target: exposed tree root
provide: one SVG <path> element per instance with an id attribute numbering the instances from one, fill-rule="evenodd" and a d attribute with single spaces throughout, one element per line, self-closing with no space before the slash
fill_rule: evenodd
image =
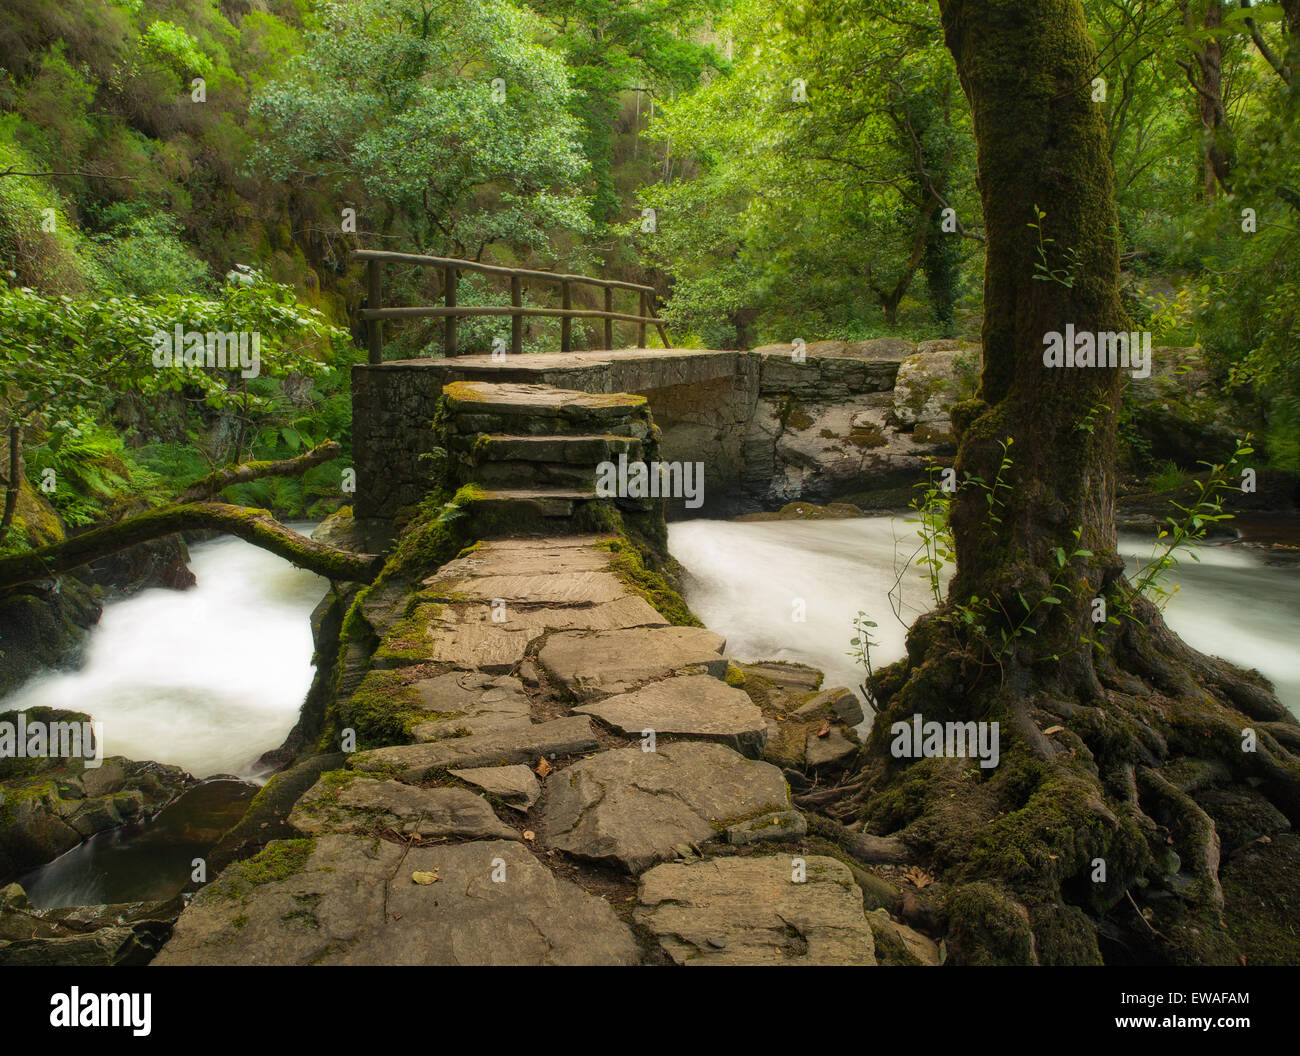
<path id="1" fill-rule="evenodd" d="M 335 441 L 325 441 L 297 457 L 278 461 L 255 461 L 216 470 L 187 488 L 173 504 L 92 529 L 63 542 L 0 558 L 0 591 L 23 584 L 44 580 L 145 542 L 185 530 L 210 530 L 234 535 L 334 581 L 369 583 L 376 579 L 383 562 L 382 556 L 354 553 L 308 539 L 276 520 L 271 513 L 208 500 L 230 486 L 272 476 L 292 476 L 337 457 L 342 448 Z"/>
<path id="2" fill-rule="evenodd" d="M 1300 822 L 1300 724 L 1276 701 L 1261 676 L 1193 651 L 1171 634 L 1155 608 L 1141 599 L 1108 641 L 1081 664 L 1013 656 L 992 673 L 941 614 L 919 623 L 909 636 L 909 658 L 878 673 L 872 686 L 882 710 L 839 802 L 824 804 L 825 813 L 842 824 L 861 819 L 867 833 L 896 840 L 941 881 L 933 893 L 948 928 L 955 960 L 973 963 L 1100 963 L 1104 956 L 1155 963 L 1236 963 L 1243 955 L 1221 874 L 1228 860 L 1215 814 L 1218 797 L 1235 797 L 1270 813 L 1274 834 Z M 920 713 L 925 720 L 964 721 L 974 716 L 1000 723 L 1001 758 L 998 767 L 983 770 L 973 758 L 894 759 L 890 726 Z M 1236 889 L 1250 889 L 1246 859 L 1266 861 L 1271 841 L 1266 833 L 1247 845 L 1250 854 L 1234 859 Z M 1275 931 L 1289 933 L 1289 921 L 1278 919 Z M 1288 945 L 1278 959 L 1300 955 Z"/>
<path id="3" fill-rule="evenodd" d="M 138 544 L 181 531 L 209 530 L 232 534 L 288 560 L 295 565 L 338 581 L 371 582 L 378 574 L 384 560 L 381 556 L 352 553 L 308 539 L 274 519 L 268 512 L 213 502 L 196 502 L 160 508 L 78 535 L 64 542 L 0 558 L 0 589 L 50 578 Z"/>

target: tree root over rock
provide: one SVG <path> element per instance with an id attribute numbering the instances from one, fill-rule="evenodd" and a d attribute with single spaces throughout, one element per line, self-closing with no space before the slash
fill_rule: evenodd
<path id="1" fill-rule="evenodd" d="M 842 824 L 861 820 L 867 833 L 896 838 L 941 881 L 943 915 L 953 960 L 959 963 L 1300 963 L 1300 943 L 1286 914 L 1300 904 L 1300 877 L 1279 868 L 1275 855 L 1294 855 L 1288 828 L 1300 822 L 1300 724 L 1279 704 L 1260 675 L 1193 651 L 1167 630 L 1156 607 L 1141 599 L 1098 650 L 1052 661 L 1017 655 L 991 671 L 942 611 L 921 620 L 909 635 L 909 658 L 878 672 L 872 684 L 881 710 L 842 799 L 822 809 Z M 893 758 L 891 725 L 916 715 L 941 722 L 982 719 L 1000 724 L 1000 764 L 984 770 L 975 758 Z M 1251 870 L 1265 883 L 1289 885 L 1244 913 L 1233 894 L 1252 891 Z M 1254 841 L 1233 848 L 1232 884 L 1222 882 L 1227 861 L 1221 827 L 1241 824 Z"/>

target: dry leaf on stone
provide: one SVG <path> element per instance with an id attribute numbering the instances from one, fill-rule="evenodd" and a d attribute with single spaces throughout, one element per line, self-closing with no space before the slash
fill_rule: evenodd
<path id="1" fill-rule="evenodd" d="M 412 873 L 412 879 L 415 884 L 420 885 L 430 885 L 438 882 L 439 878 L 436 871 L 417 871 Z"/>
<path id="2" fill-rule="evenodd" d="M 917 866 L 912 866 L 903 874 L 902 879 L 906 880 L 918 888 L 923 888 L 935 882 L 933 877 Z"/>
<path id="3" fill-rule="evenodd" d="M 1063 731 L 1065 728 L 1060 725 L 1053 725 L 1042 731 L 1045 736 L 1049 736 Z"/>
<path id="4" fill-rule="evenodd" d="M 531 830 L 525 830 L 522 834 L 524 840 L 530 842 L 535 841 L 535 833 Z"/>
<path id="5" fill-rule="evenodd" d="M 828 736 L 831 731 L 831 725 L 828 721 L 819 731 L 818 729 L 816 736 L 819 738 L 824 738 Z"/>
<path id="6" fill-rule="evenodd" d="M 541 779 L 545 779 L 554 769 L 547 761 L 544 755 L 539 761 L 537 765 L 534 769 L 535 774 Z"/>

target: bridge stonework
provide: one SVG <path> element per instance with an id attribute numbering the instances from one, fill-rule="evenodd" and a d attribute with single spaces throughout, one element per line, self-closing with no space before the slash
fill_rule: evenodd
<path id="1" fill-rule="evenodd" d="M 960 347 L 956 341 L 911 342 L 886 339 L 853 343 L 821 342 L 803 347 L 776 345 L 745 351 L 666 349 L 634 349 L 502 357 L 482 356 L 402 360 L 353 367 L 353 445 L 357 484 L 355 515 L 363 521 L 391 522 L 403 508 L 418 502 L 431 486 L 430 454 L 437 445 L 432 424 L 444 386 L 455 381 L 538 384 L 591 393 L 628 393 L 646 396 L 661 434 L 660 457 L 665 461 L 703 463 L 706 480 L 704 506 L 691 513 L 726 517 L 800 500 L 821 502 L 874 487 L 887 487 L 914 478 L 927 455 L 939 455 L 952 444 L 946 408 L 961 395 L 962 356 L 978 364 L 978 349 Z M 668 505 L 669 518 L 683 514 L 680 502 Z"/>

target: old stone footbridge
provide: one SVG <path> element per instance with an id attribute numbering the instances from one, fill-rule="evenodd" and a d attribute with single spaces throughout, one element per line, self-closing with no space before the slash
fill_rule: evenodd
<path id="1" fill-rule="evenodd" d="M 598 496 L 591 487 L 598 463 L 618 458 L 705 461 L 715 507 L 751 503 L 779 460 L 787 475 L 774 486 L 804 493 L 822 463 L 783 438 L 820 425 L 855 464 L 882 448 L 916 459 L 921 441 L 901 438 L 891 399 L 905 358 L 892 349 L 837 346 L 797 359 L 781 348 L 748 353 L 669 350 L 395 362 L 358 368 L 354 377 L 358 520 L 391 521 L 429 490 L 428 453 L 438 447 L 451 459 L 474 543 L 417 582 L 383 581 L 352 599 L 348 619 L 365 625 L 340 646 L 324 706 L 364 733 L 356 750 L 312 758 L 273 780 L 265 792 L 284 803 L 272 842 L 204 887 L 184 911 L 156 964 L 935 964 L 936 944 L 901 921 L 899 888 L 868 863 L 899 863 L 897 848 L 881 848 L 797 808 L 797 798 L 844 771 L 856 754 L 861 705 L 847 688 L 821 688 L 821 673 L 795 663 L 733 663 L 721 636 L 699 625 L 622 526 L 638 522 L 640 539 L 664 536 L 661 503 Z M 933 411 L 918 399 L 912 421 Z"/>
<path id="2" fill-rule="evenodd" d="M 353 368 L 354 462 L 357 473 L 356 516 L 363 519 L 389 520 L 428 490 L 428 453 L 437 444 L 430 426 L 445 385 L 455 381 L 542 386 L 600 394 L 628 393 L 644 396 L 661 433 L 661 457 L 667 462 L 704 464 L 704 516 L 727 516 L 767 509 L 796 500 L 823 502 L 862 491 L 908 485 L 916 479 L 927 457 L 953 451 L 948 407 L 973 392 L 979 368 L 979 347 L 945 339 L 917 343 L 887 338 L 867 341 L 764 346 L 750 351 L 631 349 L 495 357 L 485 355 L 391 361 Z M 681 504 L 669 504 L 669 518 L 681 513 Z"/>

